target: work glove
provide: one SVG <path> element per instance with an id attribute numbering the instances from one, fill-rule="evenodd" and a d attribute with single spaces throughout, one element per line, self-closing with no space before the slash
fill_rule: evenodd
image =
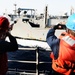
<path id="1" fill-rule="evenodd" d="M 54 30 L 58 29 L 58 26 L 60 25 L 56 25 L 52 28 L 54 28 Z"/>
<path id="2" fill-rule="evenodd" d="M 66 26 L 61 24 L 58 24 L 53 27 L 55 30 L 58 29 L 66 29 Z"/>

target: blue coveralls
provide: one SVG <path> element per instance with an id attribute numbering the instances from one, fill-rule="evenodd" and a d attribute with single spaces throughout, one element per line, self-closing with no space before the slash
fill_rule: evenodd
<path id="1" fill-rule="evenodd" d="M 55 36 L 55 31 L 53 27 L 52 30 L 51 28 L 47 34 L 46 40 L 52 51 L 56 60 L 58 57 L 59 48 L 59 44 L 60 40 Z"/>

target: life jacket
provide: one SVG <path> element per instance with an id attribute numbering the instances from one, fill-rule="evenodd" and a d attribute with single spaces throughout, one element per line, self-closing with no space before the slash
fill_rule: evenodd
<path id="1" fill-rule="evenodd" d="M 7 71 L 8 67 L 6 66 L 8 65 L 7 60 L 7 54 L 5 53 L 1 54 L 0 55 L 0 75 L 5 75 Z"/>
<path id="2" fill-rule="evenodd" d="M 62 33 L 64 36 L 61 35 L 59 38 L 60 40 L 59 53 L 57 60 L 56 58 L 55 60 L 54 57 L 53 53 L 50 55 L 53 60 L 52 61 L 52 68 L 57 72 L 61 74 L 68 75 L 70 75 L 71 72 L 75 72 L 75 37 L 72 36 L 67 34 L 68 33 Z"/>

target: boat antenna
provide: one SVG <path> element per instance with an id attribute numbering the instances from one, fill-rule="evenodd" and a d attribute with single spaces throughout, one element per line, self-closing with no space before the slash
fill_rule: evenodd
<path id="1" fill-rule="evenodd" d="M 14 4 L 15 8 L 14 13 L 16 17 L 16 8 L 17 4 L 16 3 Z"/>
<path id="2" fill-rule="evenodd" d="M 48 10 L 48 6 L 46 6 L 45 9 L 45 28 L 47 25 L 47 18 Z"/>

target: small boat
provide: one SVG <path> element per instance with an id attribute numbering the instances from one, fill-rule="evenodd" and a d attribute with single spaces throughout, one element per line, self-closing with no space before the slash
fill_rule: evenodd
<path id="1" fill-rule="evenodd" d="M 60 16 L 60 20 L 59 18 L 58 20 L 59 17 L 50 17 L 48 13 L 48 8 L 46 5 L 45 10 L 45 12 L 41 14 L 40 15 L 36 14 L 36 10 L 35 9 L 23 8 L 18 8 L 17 12 L 18 14 L 19 15 L 14 14 L 16 15 L 9 15 L 11 14 L 7 15 L 10 16 L 10 21 L 13 29 L 11 30 L 11 34 L 18 38 L 31 39 L 43 41 L 46 41 L 46 36 L 48 31 L 52 25 L 56 25 L 57 24 L 54 22 L 58 22 L 57 21 L 60 23 L 59 21 L 61 21 L 65 22 L 67 19 L 67 15 L 66 17 Z M 55 36 L 59 36 L 62 31 L 64 31 L 64 29 L 61 30 L 60 28 L 59 30 L 57 30 L 55 34 L 57 35 Z M 52 24 L 53 23 L 55 23 L 56 24 Z M 65 24 L 62 25 L 64 26 Z"/>

